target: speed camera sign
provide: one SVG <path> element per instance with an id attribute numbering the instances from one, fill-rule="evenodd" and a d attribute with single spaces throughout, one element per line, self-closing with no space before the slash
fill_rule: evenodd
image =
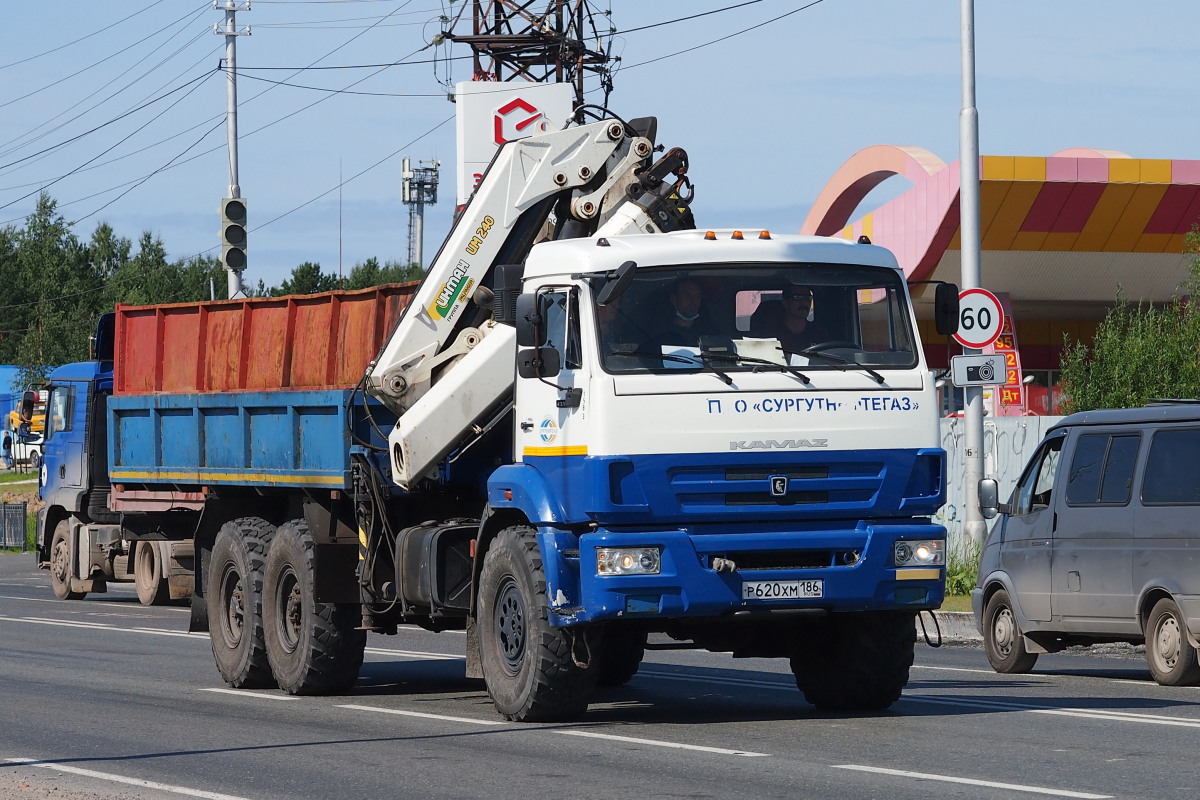
<path id="1" fill-rule="evenodd" d="M 1000 335 L 1004 319 L 1003 310 L 999 299 L 992 293 L 981 288 L 971 288 L 961 292 L 959 297 L 960 305 L 958 330 L 953 337 L 966 348 L 980 349 L 986 347 L 994 342 Z"/>

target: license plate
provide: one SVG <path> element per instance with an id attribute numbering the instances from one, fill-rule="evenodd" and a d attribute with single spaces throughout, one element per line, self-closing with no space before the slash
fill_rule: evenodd
<path id="1" fill-rule="evenodd" d="M 782 600 L 808 598 L 823 598 L 823 579 L 809 579 L 807 580 L 750 581 L 744 581 L 742 585 L 742 600 Z"/>

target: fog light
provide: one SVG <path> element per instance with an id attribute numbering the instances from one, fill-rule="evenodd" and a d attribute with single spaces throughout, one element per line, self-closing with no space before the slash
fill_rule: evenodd
<path id="1" fill-rule="evenodd" d="M 903 541 L 895 543 L 894 552 L 894 562 L 896 567 L 923 566 L 939 566 L 945 564 L 945 540 L 920 540 L 918 541 Z"/>
<path id="2" fill-rule="evenodd" d="M 640 548 L 597 548 L 597 575 L 606 575 L 660 574 L 661 555 L 660 547 L 642 547 Z"/>

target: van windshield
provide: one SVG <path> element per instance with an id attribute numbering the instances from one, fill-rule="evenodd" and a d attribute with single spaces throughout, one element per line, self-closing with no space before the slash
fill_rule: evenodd
<path id="1" fill-rule="evenodd" d="M 764 363 L 815 370 L 845 369 L 847 365 L 874 370 L 912 369 L 918 362 L 907 295 L 900 274 L 894 269 L 856 265 L 796 263 L 743 264 L 640 268 L 629 287 L 617 300 L 595 308 L 601 361 L 608 372 L 665 372 L 704 368 L 707 354 L 720 353 L 722 371 L 761 370 Z"/>

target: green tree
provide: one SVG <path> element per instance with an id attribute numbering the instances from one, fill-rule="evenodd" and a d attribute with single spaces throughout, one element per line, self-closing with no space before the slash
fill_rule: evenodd
<path id="1" fill-rule="evenodd" d="M 1194 256 L 1190 265 L 1185 297 L 1177 297 L 1166 305 L 1134 304 L 1121 296 L 1098 327 L 1092 344 L 1066 342 L 1062 359 L 1062 384 L 1069 412 L 1104 408 L 1125 408 L 1143 406 L 1150 400 L 1165 398 L 1200 398 L 1200 310 L 1195 301 L 1200 295 L 1200 226 L 1199 222 L 1186 237 L 1186 251 Z"/>
<path id="2" fill-rule="evenodd" d="M 322 292 L 331 291 L 337 288 L 337 280 L 336 276 L 323 273 L 319 264 L 312 262 L 305 262 L 292 270 L 291 277 L 283 282 L 279 287 L 271 289 L 271 295 L 280 296 L 292 294 L 312 294 Z"/>
<path id="3" fill-rule="evenodd" d="M 376 257 L 370 257 L 364 262 L 353 267 L 344 287 L 348 290 L 363 289 L 386 284 L 407 282 L 413 280 L 418 280 L 424 275 L 419 265 L 413 264 L 403 265 L 395 261 L 388 261 L 381 267 Z"/>
<path id="4" fill-rule="evenodd" d="M 23 229 L 16 236 L 15 274 L 10 280 L 9 330 L 14 333 L 15 354 L 8 360 L 19 367 L 23 383 L 30 384 L 41 382 L 51 367 L 86 357 L 99 306 L 103 304 L 102 293 L 104 276 L 91 259 L 87 248 L 81 244 L 49 195 L 43 192 Z"/>

